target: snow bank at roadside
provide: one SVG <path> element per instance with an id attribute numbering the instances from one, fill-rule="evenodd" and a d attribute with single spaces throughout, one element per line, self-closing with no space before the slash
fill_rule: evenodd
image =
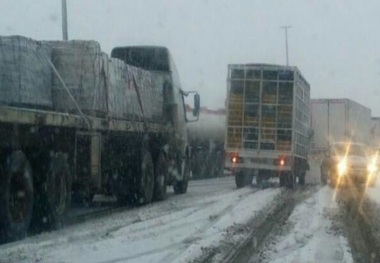
<path id="1" fill-rule="evenodd" d="M 263 255 L 263 262 L 282 263 L 290 263 L 334 262 L 342 262 L 349 263 L 353 261 L 349 246 L 347 240 L 334 229 L 333 221 L 338 212 L 338 207 L 336 202 L 332 201 L 333 191 L 327 187 L 323 187 L 319 191 L 296 207 L 285 225 L 286 230 L 286 234 L 276 237 L 275 241 Z"/>

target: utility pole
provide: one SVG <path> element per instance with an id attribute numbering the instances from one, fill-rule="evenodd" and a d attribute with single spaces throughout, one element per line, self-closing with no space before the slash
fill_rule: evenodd
<path id="1" fill-rule="evenodd" d="M 62 0 L 62 26 L 63 40 L 67 41 L 68 40 L 68 36 L 67 21 L 67 9 L 66 0 Z"/>
<path id="2" fill-rule="evenodd" d="M 291 26 L 281 26 L 280 28 L 284 29 L 285 31 L 285 36 L 286 52 L 286 65 L 289 66 L 288 48 L 288 35 L 287 33 L 289 28 L 291 28 Z"/>

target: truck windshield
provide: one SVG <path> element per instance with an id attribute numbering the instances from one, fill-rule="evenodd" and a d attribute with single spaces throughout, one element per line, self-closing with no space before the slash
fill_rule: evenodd
<path id="1" fill-rule="evenodd" d="M 348 149 L 348 145 L 343 144 L 341 145 L 335 145 L 332 150 L 332 153 L 335 155 L 343 155 L 347 154 L 347 155 L 362 156 L 366 156 L 366 152 L 364 147 L 360 145 L 350 145 Z M 347 149 L 348 150 L 348 154 L 347 151 Z"/>
<path id="2" fill-rule="evenodd" d="M 147 70 L 162 71 L 166 71 L 166 72 L 170 70 L 169 61 L 168 51 L 164 48 L 152 47 L 119 47 L 113 49 L 111 53 L 111 57 L 121 59 L 126 63 L 133 66 L 142 68 Z"/>

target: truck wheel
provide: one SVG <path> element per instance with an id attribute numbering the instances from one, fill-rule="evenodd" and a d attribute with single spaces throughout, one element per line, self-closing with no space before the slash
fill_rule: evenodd
<path id="1" fill-rule="evenodd" d="M 142 150 L 141 163 L 138 170 L 140 171 L 135 174 L 136 189 L 135 187 L 136 193 L 136 203 L 141 204 L 149 203 L 153 200 L 154 182 L 154 167 L 151 155 L 148 150 Z"/>
<path id="2" fill-rule="evenodd" d="M 53 229 L 58 228 L 62 225 L 65 216 L 70 206 L 71 200 L 71 190 L 72 180 L 70 168 L 68 163 L 65 157 L 62 153 L 58 153 L 52 157 L 46 180 L 47 214 L 48 221 Z"/>
<path id="3" fill-rule="evenodd" d="M 65 156 L 61 153 L 55 153 L 50 159 L 48 169 L 46 172 L 46 180 L 36 188 L 36 200 L 35 209 L 33 217 L 33 227 L 45 230 L 53 230 L 61 227 L 71 203 L 71 198 L 72 180 L 70 168 Z"/>
<path id="4" fill-rule="evenodd" d="M 235 174 L 235 183 L 237 188 L 241 188 L 245 186 L 246 186 L 246 176 L 244 172 L 242 171 L 240 171 Z"/>
<path id="5" fill-rule="evenodd" d="M 322 185 L 325 186 L 327 183 L 327 179 L 325 175 L 321 174 L 321 179 L 320 177 Z"/>
<path id="6" fill-rule="evenodd" d="M 263 182 L 263 178 L 261 174 L 260 175 L 260 171 L 256 176 L 256 182 L 258 186 L 261 186 Z"/>
<path id="7" fill-rule="evenodd" d="M 160 153 L 157 158 L 155 162 L 154 169 L 155 167 L 155 174 L 154 195 L 154 199 L 160 201 L 166 199 L 167 191 L 167 185 L 168 169 L 166 161 L 166 159 L 163 153 Z"/>
<path id="8" fill-rule="evenodd" d="M 246 176 L 246 181 L 247 179 L 246 184 L 247 186 L 251 186 L 252 184 L 253 178 L 253 174 L 250 174 Z"/>
<path id="9" fill-rule="evenodd" d="M 298 178 L 298 181 L 299 185 L 304 186 L 305 184 L 305 182 L 306 172 L 301 172 L 301 173 Z"/>
<path id="10" fill-rule="evenodd" d="M 290 172 L 286 173 L 287 184 L 286 182 L 286 184 L 287 188 L 291 189 L 295 189 L 296 187 L 296 178 L 293 172 Z"/>
<path id="11" fill-rule="evenodd" d="M 15 151 L 8 157 L 5 170 L 4 172 L 0 166 L 0 243 L 17 240 L 25 237 L 31 220 L 32 214 L 34 197 L 32 171 L 26 156 L 20 151 Z"/>
<path id="12" fill-rule="evenodd" d="M 175 193 L 178 194 L 185 194 L 187 191 L 189 178 L 190 176 L 190 169 L 188 161 L 186 159 L 185 163 L 184 172 L 184 177 L 182 181 L 178 181 L 174 182 L 173 187 Z"/>
<path id="13" fill-rule="evenodd" d="M 330 177 L 330 181 L 329 184 L 331 188 L 336 188 L 337 184 L 337 180 L 338 180 L 337 176 L 335 176 L 332 174 L 330 174 L 329 179 Z"/>
<path id="14" fill-rule="evenodd" d="M 286 176 L 288 176 L 284 173 L 280 173 L 279 176 L 279 181 L 280 187 L 282 187 L 286 186 Z"/>
<path id="15" fill-rule="evenodd" d="M 325 172 L 323 167 L 321 165 L 320 170 L 320 177 L 321 183 L 322 185 L 326 185 L 327 183 L 327 176 L 326 172 Z"/>
<path id="16" fill-rule="evenodd" d="M 129 204 L 133 201 L 132 200 L 130 193 L 130 185 L 128 179 L 132 177 L 132 172 L 131 167 L 122 167 L 119 169 L 117 169 L 113 171 L 112 176 L 112 191 L 116 198 L 118 203 L 120 206 L 124 206 Z"/>

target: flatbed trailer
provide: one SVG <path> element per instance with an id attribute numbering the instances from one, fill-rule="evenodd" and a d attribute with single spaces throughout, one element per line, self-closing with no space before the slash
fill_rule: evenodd
<path id="1" fill-rule="evenodd" d="M 184 92 L 181 88 L 174 64 L 168 50 L 163 47 L 116 47 L 115 56 L 145 74 L 143 70 L 154 73 L 152 78 L 163 97 L 163 118 L 144 117 L 144 110 L 148 110 L 157 97 L 151 96 L 148 101 L 139 93 L 139 89 L 146 88 L 144 82 L 139 83 L 140 87 L 136 87 L 136 80 L 132 77 L 138 97 L 138 105 L 141 109 L 142 115 L 138 118 L 117 118 L 110 115 L 98 116 L 80 111 L 68 113 L 60 112 L 54 109 L 40 109 L 23 105 L 0 105 L 0 243 L 19 239 L 25 236 L 30 226 L 46 230 L 56 229 L 62 225 L 72 202 L 90 202 L 95 194 L 115 195 L 120 205 L 133 204 L 142 204 L 165 199 L 167 186 L 172 185 L 176 194 L 186 193 L 191 171 L 191 148 L 188 141 L 187 122 L 192 121 L 187 117 L 185 109 L 185 97 L 194 94 L 194 116 L 196 121 L 199 114 L 199 95 L 195 92 Z M 166 67 L 157 69 L 129 60 L 127 55 L 133 54 L 133 58 L 141 56 L 145 58 L 156 54 L 160 54 L 160 64 Z"/>

